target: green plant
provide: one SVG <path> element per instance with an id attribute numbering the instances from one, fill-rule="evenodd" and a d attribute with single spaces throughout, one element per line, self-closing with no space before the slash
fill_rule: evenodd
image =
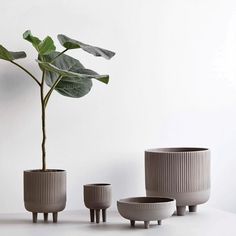
<path id="1" fill-rule="evenodd" d="M 78 98 L 88 94 L 92 86 L 92 79 L 95 79 L 106 84 L 109 82 L 109 75 L 100 75 L 94 71 L 84 67 L 79 60 L 65 54 L 69 50 L 82 48 L 81 49 L 95 56 L 102 57 L 106 59 L 112 58 L 115 54 L 114 52 L 104 49 L 85 44 L 61 34 L 57 36 L 60 43 L 65 49 L 61 52 L 58 52 L 51 37 L 47 36 L 45 39 L 41 40 L 37 37 L 33 36 L 28 29 L 23 35 L 23 38 L 31 43 L 38 53 L 37 62 L 42 72 L 42 76 L 41 80 L 37 79 L 34 75 L 21 65 L 15 62 L 16 59 L 26 58 L 26 53 L 22 51 L 14 52 L 9 51 L 0 44 L 0 59 L 2 59 L 10 62 L 18 67 L 28 74 L 36 83 L 39 87 L 40 91 L 42 118 L 42 170 L 46 172 L 46 152 L 45 145 L 46 139 L 45 116 L 47 104 L 52 93 L 55 90 L 62 95 L 75 98 Z M 45 95 L 45 84 L 47 84 L 50 88 Z"/>

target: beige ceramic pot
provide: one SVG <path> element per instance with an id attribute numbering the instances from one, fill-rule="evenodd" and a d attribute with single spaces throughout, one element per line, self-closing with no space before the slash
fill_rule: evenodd
<path id="1" fill-rule="evenodd" d="M 90 221 L 94 223 L 94 212 L 96 215 L 96 223 L 100 223 L 100 211 L 101 209 L 102 213 L 103 222 L 106 222 L 106 209 L 110 207 L 111 206 L 112 196 L 112 189 L 111 184 L 103 183 L 98 183 L 94 184 L 88 184 L 84 185 L 84 203 L 86 207 L 90 209 Z"/>
<path id="2" fill-rule="evenodd" d="M 146 192 L 147 196 L 157 196 L 170 197 L 176 199 L 177 209 L 177 215 L 184 215 L 185 213 L 186 206 L 189 206 L 189 212 L 195 212 L 198 204 L 204 203 L 209 199 L 210 193 L 210 151 L 206 148 L 189 148 L 168 148 L 152 149 L 145 151 L 145 178 Z"/>
<path id="3" fill-rule="evenodd" d="M 57 218 L 58 212 L 64 210 L 66 203 L 66 170 L 49 170 L 45 171 L 37 170 L 28 170 L 24 172 L 24 202 L 26 210 L 32 212 L 33 218 L 33 222 L 36 223 L 37 221 L 37 213 L 44 213 L 44 220 L 47 221 L 48 219 L 48 213 L 53 213 L 53 222 L 57 222 Z"/>
<path id="4" fill-rule="evenodd" d="M 149 222 L 152 221 L 157 221 L 159 226 L 160 225 L 161 225 L 162 220 L 169 217 L 173 215 L 174 212 L 176 207 L 176 203 L 174 199 L 167 198 L 151 197 L 136 197 L 132 198 L 128 198 L 117 201 L 117 206 L 118 210 L 121 215 L 122 216 L 130 221 L 131 226 L 135 226 L 135 221 L 144 221 L 144 224 L 145 228 L 149 228 Z"/>

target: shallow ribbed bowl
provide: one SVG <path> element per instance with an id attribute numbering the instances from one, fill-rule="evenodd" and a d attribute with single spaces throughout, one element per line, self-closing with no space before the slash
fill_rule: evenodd
<path id="1" fill-rule="evenodd" d="M 146 192 L 147 196 L 155 196 L 170 197 L 176 199 L 178 215 L 184 214 L 185 206 L 189 206 L 191 211 L 196 211 L 196 205 L 204 203 L 209 199 L 210 193 L 210 152 L 208 148 L 186 147 L 180 147 L 178 148 L 166 148 L 152 149 L 145 151 L 145 178 Z"/>
<path id="2" fill-rule="evenodd" d="M 45 171 L 37 170 L 28 170 L 24 172 L 24 202 L 26 210 L 31 212 L 42 213 L 50 213 L 62 211 L 65 207 L 66 203 L 66 170 L 49 170 Z"/>
<path id="3" fill-rule="evenodd" d="M 170 198 L 148 197 L 134 197 L 132 198 L 128 198 L 117 201 L 117 207 L 120 214 L 125 218 L 129 220 L 138 221 L 147 221 L 162 220 L 171 216 L 172 216 L 176 208 L 176 204 L 175 200 Z"/>

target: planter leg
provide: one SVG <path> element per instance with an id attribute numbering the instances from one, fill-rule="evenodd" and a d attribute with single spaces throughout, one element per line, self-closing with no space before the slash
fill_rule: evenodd
<path id="1" fill-rule="evenodd" d="M 102 209 L 102 216 L 103 222 L 106 222 L 106 209 Z"/>
<path id="2" fill-rule="evenodd" d="M 162 220 L 159 220 L 157 221 L 159 226 L 160 225 L 162 224 Z"/>
<path id="3" fill-rule="evenodd" d="M 145 229 L 148 229 L 149 227 L 149 223 L 151 222 L 147 221 L 144 221 L 144 225 Z"/>
<path id="4" fill-rule="evenodd" d="M 100 221 L 100 209 L 96 209 L 96 223 L 99 223 Z"/>
<path id="5" fill-rule="evenodd" d="M 44 213 L 44 222 L 47 222 L 48 220 L 48 213 Z"/>
<path id="6" fill-rule="evenodd" d="M 39 213 L 32 213 L 33 223 L 37 223 L 37 214 Z"/>
<path id="7" fill-rule="evenodd" d="M 58 217 L 58 213 L 56 212 L 51 213 L 53 214 L 53 223 L 57 223 Z"/>
<path id="8" fill-rule="evenodd" d="M 134 220 L 130 220 L 130 224 L 132 228 L 133 227 L 135 226 L 135 221 Z"/>
<path id="9" fill-rule="evenodd" d="M 93 222 L 94 222 L 94 209 L 90 209 L 90 221 Z"/>
<path id="10" fill-rule="evenodd" d="M 180 216 L 184 216 L 185 215 L 186 207 L 187 206 L 177 206 L 177 215 Z"/>
<path id="11" fill-rule="evenodd" d="M 189 206 L 189 212 L 197 212 L 197 205 L 191 205 L 193 206 Z"/>

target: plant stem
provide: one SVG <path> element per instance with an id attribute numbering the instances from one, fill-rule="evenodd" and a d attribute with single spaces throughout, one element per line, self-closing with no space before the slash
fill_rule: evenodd
<path id="1" fill-rule="evenodd" d="M 42 135 L 43 135 L 41 147 L 42 149 L 42 171 L 46 171 L 46 146 L 45 148 L 46 140 L 46 105 L 50 96 L 53 91 L 53 90 L 59 82 L 62 77 L 60 75 L 52 87 L 44 98 L 44 91 L 45 73 L 45 69 L 44 71 L 43 69 L 41 85 L 35 77 L 22 67 L 20 65 L 16 64 L 16 65 L 20 67 L 21 68 L 33 78 L 40 86 L 40 93 L 41 103 L 42 117 L 41 115 L 42 121 Z M 67 51 L 69 49 L 65 49 L 65 50 L 58 54 L 51 62 L 52 62 L 57 58 Z M 14 62 L 13 63 L 15 64 Z"/>
<path id="2" fill-rule="evenodd" d="M 42 117 L 42 135 L 43 133 L 42 143 L 41 148 L 42 146 L 42 170 L 45 171 L 46 171 L 46 150 L 45 146 L 46 140 L 46 135 L 45 118 L 45 112 L 44 95 L 44 78 L 45 72 L 43 69 L 42 79 L 40 87 L 40 93 L 41 103 L 42 115 L 41 119 Z"/>
<path id="3" fill-rule="evenodd" d="M 46 95 L 44 99 L 45 108 L 46 108 L 48 101 L 53 91 L 57 85 L 60 81 L 62 77 L 63 76 L 58 76 L 57 80 L 55 81 L 51 88 Z"/>
<path id="4" fill-rule="evenodd" d="M 10 61 L 10 62 L 18 67 L 24 71 L 33 79 L 34 79 L 35 82 L 40 86 L 41 86 L 40 82 L 36 79 L 36 77 L 32 75 L 29 71 L 22 66 L 17 63 L 13 61 Z"/>
<path id="5" fill-rule="evenodd" d="M 52 86 L 51 88 L 46 95 L 44 99 L 45 108 L 46 108 L 48 101 L 52 93 L 56 86 L 60 81 L 62 77 L 63 76 L 59 76 Z M 50 63 L 52 63 L 55 59 L 59 57 L 67 51 L 69 50 L 67 49 L 64 50 L 57 55 L 57 56 L 52 59 Z"/>

